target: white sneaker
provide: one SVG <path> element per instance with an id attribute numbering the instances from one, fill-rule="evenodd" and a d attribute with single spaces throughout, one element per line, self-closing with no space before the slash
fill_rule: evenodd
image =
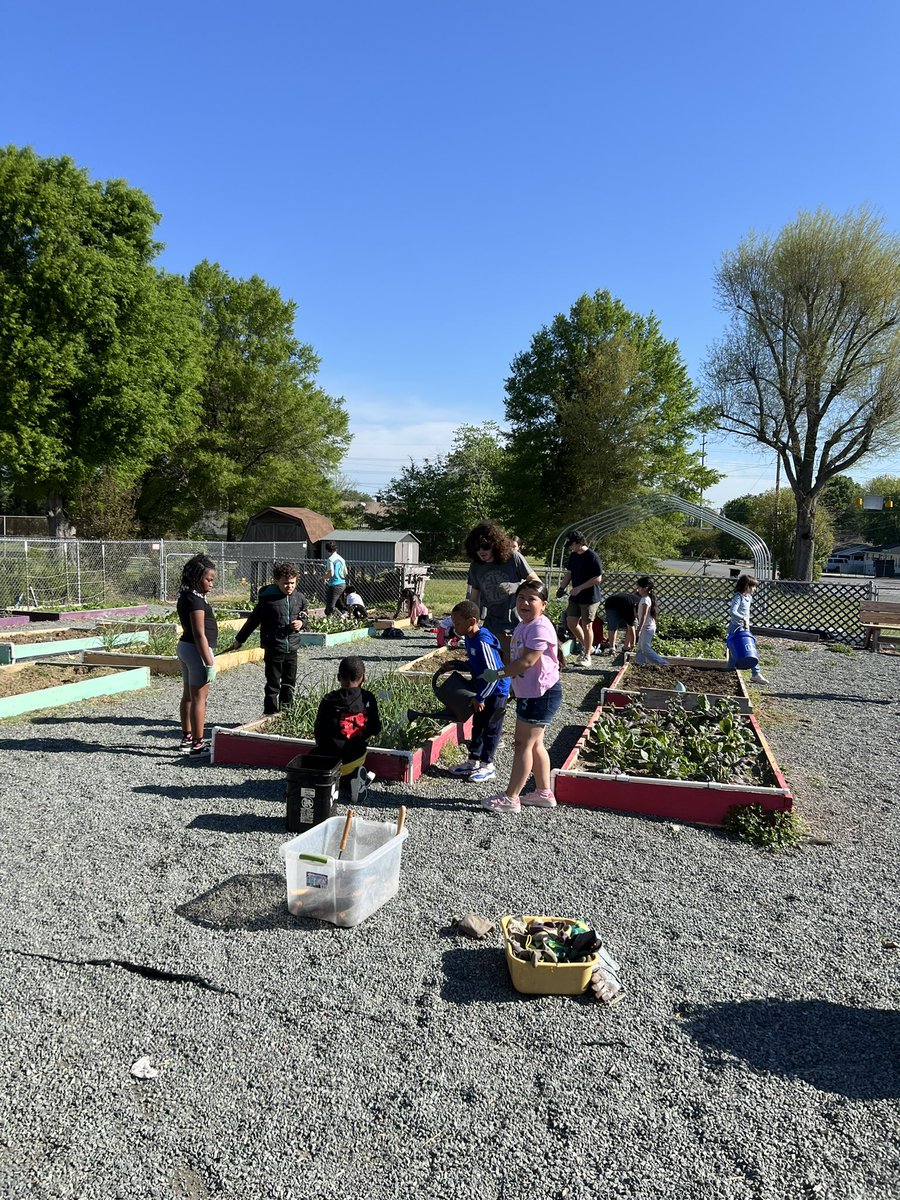
<path id="1" fill-rule="evenodd" d="M 769 685 L 769 680 L 760 674 L 756 675 L 751 675 L 750 682 L 754 684 L 761 685 Z"/>
<path id="2" fill-rule="evenodd" d="M 467 777 L 480 768 L 480 760 L 469 760 L 450 768 L 450 774 L 459 777 Z"/>
<path id="3" fill-rule="evenodd" d="M 590 655 L 584 654 L 577 659 L 577 665 L 584 666 L 591 666 L 591 659 Z"/>

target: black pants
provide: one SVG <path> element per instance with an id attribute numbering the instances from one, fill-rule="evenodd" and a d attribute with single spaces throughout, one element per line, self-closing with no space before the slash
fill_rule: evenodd
<path id="1" fill-rule="evenodd" d="M 344 585 L 330 586 L 326 586 L 325 616 L 333 615 L 336 609 L 342 612 L 346 607 L 341 599 L 344 593 L 345 589 Z"/>
<path id="2" fill-rule="evenodd" d="M 472 736 L 470 740 L 470 758 L 485 762 L 492 762 L 501 733 L 507 701 L 507 696 L 487 696 L 483 710 L 474 712 Z"/>
<path id="3" fill-rule="evenodd" d="M 288 652 L 266 649 L 264 664 L 266 682 L 264 692 L 264 714 L 275 714 L 292 703 L 296 683 L 298 663 L 297 651 Z"/>

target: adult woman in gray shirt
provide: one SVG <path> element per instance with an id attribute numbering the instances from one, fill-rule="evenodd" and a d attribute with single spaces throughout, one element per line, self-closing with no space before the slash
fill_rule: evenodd
<path id="1" fill-rule="evenodd" d="M 504 529 L 494 522 L 483 522 L 473 528 L 465 540 L 464 548 L 470 562 L 467 580 L 470 590 L 469 598 L 481 609 L 483 626 L 500 639 L 504 660 L 508 658 L 509 636 L 519 621 L 515 609 L 515 593 L 520 583 L 527 579 L 539 581 L 538 577 L 521 554 L 513 550 L 511 539 Z"/>

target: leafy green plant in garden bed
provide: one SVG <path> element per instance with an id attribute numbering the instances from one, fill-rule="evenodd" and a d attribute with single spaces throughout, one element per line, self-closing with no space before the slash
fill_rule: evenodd
<path id="1" fill-rule="evenodd" d="M 717 639 L 683 639 L 671 637 L 660 637 L 658 634 L 654 640 L 654 648 L 657 652 L 667 656 L 690 658 L 707 658 L 719 660 L 725 660 L 724 641 Z"/>
<path id="2" fill-rule="evenodd" d="M 749 723 L 738 714 L 736 704 L 726 697 L 713 703 L 707 696 L 701 696 L 694 710 L 688 710 L 677 701 L 672 701 L 664 711 L 650 711 L 637 699 L 623 709 L 607 709 L 587 736 L 580 756 L 586 768 L 603 773 L 705 782 L 770 784 L 768 764 Z"/>
<path id="3" fill-rule="evenodd" d="M 338 614 L 327 616 L 312 616 L 308 617 L 307 629 L 311 632 L 333 633 L 342 632 L 359 627 L 360 623 Z"/>
<path id="4" fill-rule="evenodd" d="M 727 625 L 725 619 L 713 618 L 697 618 L 686 616 L 661 614 L 657 620 L 657 637 L 654 644 L 661 639 L 716 641 L 720 643 L 725 640 Z"/>
<path id="5" fill-rule="evenodd" d="M 412 679 L 397 672 L 387 672 L 366 685 L 377 697 L 383 732 L 376 739 L 379 746 L 388 749 L 413 749 L 435 735 L 444 725 L 441 719 L 425 715 L 409 720 L 409 710 L 420 713 L 436 704 L 429 680 Z M 293 704 L 268 723 L 267 732 L 289 737 L 313 739 L 315 719 L 321 700 L 334 686 L 332 681 L 312 681 L 307 678 L 299 680 Z"/>
<path id="6" fill-rule="evenodd" d="M 724 827 L 735 837 L 754 845 L 774 851 L 796 847 L 808 837 L 809 829 L 803 818 L 792 812 L 766 810 L 760 804 L 732 805 L 728 810 L 723 822 Z"/>

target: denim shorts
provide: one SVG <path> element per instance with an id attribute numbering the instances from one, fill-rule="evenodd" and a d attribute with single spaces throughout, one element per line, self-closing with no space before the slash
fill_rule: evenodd
<path id="1" fill-rule="evenodd" d="M 538 697 L 516 699 L 516 718 L 524 723 L 536 726 L 545 726 L 549 725 L 561 706 L 562 700 L 562 691 L 561 684 L 558 680 L 546 693 Z"/>

